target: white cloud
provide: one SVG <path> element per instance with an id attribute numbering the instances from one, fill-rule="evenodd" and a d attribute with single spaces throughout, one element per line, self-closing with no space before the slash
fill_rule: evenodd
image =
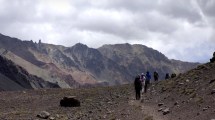
<path id="1" fill-rule="evenodd" d="M 100 0 L 95 2 L 94 0 L 46 0 L 22 0 L 16 1 L 0 0 L 1 7 L 0 8 L 0 33 L 26 40 L 31 40 L 38 41 L 40 38 L 44 42 L 55 44 L 59 44 L 67 46 L 71 46 L 79 42 L 86 44 L 90 47 L 99 47 L 105 44 L 127 43 L 136 44 L 143 44 L 158 50 L 160 51 L 170 58 L 178 59 L 188 61 L 195 61 L 204 62 L 208 61 L 212 53 L 215 49 L 213 46 L 215 46 L 215 2 L 212 0 L 179 0 L 175 1 L 169 0 L 133 0 Z"/>

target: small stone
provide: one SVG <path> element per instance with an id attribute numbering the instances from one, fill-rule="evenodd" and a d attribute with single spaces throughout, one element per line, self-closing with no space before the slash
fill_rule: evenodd
<path id="1" fill-rule="evenodd" d="M 60 115 L 58 114 L 55 115 L 57 116 L 55 117 L 60 118 Z"/>
<path id="2" fill-rule="evenodd" d="M 179 102 L 177 100 L 174 104 L 174 105 L 178 105 Z"/>
<path id="3" fill-rule="evenodd" d="M 116 95 L 116 98 L 120 98 L 120 95 Z"/>
<path id="4" fill-rule="evenodd" d="M 179 85 L 184 85 L 184 83 L 179 83 Z"/>
<path id="5" fill-rule="evenodd" d="M 53 117 L 49 117 L 49 120 L 55 120 L 55 118 Z"/>
<path id="6" fill-rule="evenodd" d="M 202 111 L 205 111 L 209 109 L 206 107 L 202 109 L 204 110 Z"/>
<path id="7" fill-rule="evenodd" d="M 103 115 L 102 118 L 105 119 L 106 119 L 107 115 Z"/>
<path id="8" fill-rule="evenodd" d="M 158 111 L 159 112 L 163 110 L 163 108 L 159 108 Z"/>
<path id="9" fill-rule="evenodd" d="M 211 94 L 215 94 L 215 90 L 214 88 L 211 92 Z"/>
<path id="10" fill-rule="evenodd" d="M 90 114 L 94 112 L 90 111 L 89 111 Z"/>
<path id="11" fill-rule="evenodd" d="M 189 79 L 187 79 L 186 82 L 189 82 Z"/>
<path id="12" fill-rule="evenodd" d="M 160 106 L 164 105 L 164 103 L 158 103 L 158 106 Z"/>
<path id="13" fill-rule="evenodd" d="M 50 115 L 51 114 L 46 111 L 43 111 L 41 112 L 36 116 L 43 119 L 48 119 Z"/>
<path id="14" fill-rule="evenodd" d="M 163 110 L 163 115 L 165 115 L 169 113 L 170 113 L 170 109 L 168 108 L 167 108 Z"/>
<path id="15" fill-rule="evenodd" d="M 215 82 L 215 79 L 211 80 L 210 80 L 209 84 L 210 82 L 210 84 L 214 82 Z"/>

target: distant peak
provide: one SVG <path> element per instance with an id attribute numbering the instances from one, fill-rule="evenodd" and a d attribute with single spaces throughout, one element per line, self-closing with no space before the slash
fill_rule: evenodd
<path id="1" fill-rule="evenodd" d="M 83 50 L 84 49 L 88 49 L 88 46 L 84 44 L 80 43 L 78 43 L 71 47 L 73 49 L 78 49 Z"/>
<path id="2" fill-rule="evenodd" d="M 73 46 L 75 46 L 88 47 L 87 45 L 80 43 L 78 43 Z"/>

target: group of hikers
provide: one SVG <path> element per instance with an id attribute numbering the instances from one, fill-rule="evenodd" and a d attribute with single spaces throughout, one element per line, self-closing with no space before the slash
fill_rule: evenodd
<path id="1" fill-rule="evenodd" d="M 145 75 L 143 72 L 141 75 L 137 75 L 135 78 L 134 84 L 135 88 L 136 96 L 136 100 L 139 100 L 141 97 L 141 92 L 142 92 L 146 93 L 150 83 L 152 77 L 151 76 L 150 72 L 148 70 Z M 154 81 L 158 81 L 159 79 L 159 75 L 157 71 L 156 71 L 153 73 Z M 170 77 L 169 73 L 166 73 L 165 79 L 169 79 Z M 174 72 L 172 75 L 171 73 L 171 78 L 177 77 L 176 76 L 176 75 Z"/>

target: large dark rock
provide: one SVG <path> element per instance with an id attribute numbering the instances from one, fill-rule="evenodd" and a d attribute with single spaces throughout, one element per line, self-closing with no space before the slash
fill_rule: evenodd
<path id="1" fill-rule="evenodd" d="M 68 97 L 64 97 L 64 98 L 60 100 L 60 106 L 65 107 L 80 107 L 80 101 L 74 98 L 76 97 L 72 96 L 66 96 Z"/>

